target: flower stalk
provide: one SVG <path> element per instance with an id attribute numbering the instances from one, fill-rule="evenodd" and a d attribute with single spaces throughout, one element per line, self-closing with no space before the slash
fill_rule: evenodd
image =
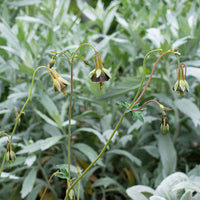
<path id="1" fill-rule="evenodd" d="M 71 89 L 70 94 L 69 111 L 69 117 L 68 121 L 69 119 L 68 132 L 68 186 L 70 186 L 70 188 L 71 188 L 71 172 L 70 168 L 71 158 L 70 160 L 71 152 L 71 117 L 72 107 L 73 91 L 73 66 L 74 58 L 75 58 L 77 53 L 81 47 L 85 46 L 89 45 L 88 46 L 92 47 L 96 54 L 97 52 L 96 50 L 91 44 L 87 43 L 83 43 L 85 44 L 81 44 L 76 50 L 72 56 L 71 60 L 68 55 L 63 52 L 59 52 L 59 53 L 64 55 L 69 61 L 71 64 Z M 66 191 L 66 193 L 67 199 L 69 194 L 71 189 L 70 189 L 69 188 Z M 66 197 L 65 198 L 66 200 Z"/>
<path id="2" fill-rule="evenodd" d="M 137 97 L 137 101 L 135 97 L 134 99 L 130 105 L 130 107 L 128 108 L 132 109 L 139 101 L 145 92 L 148 86 L 153 75 L 155 69 L 158 63 L 163 56 L 170 53 L 174 54 L 176 57 L 179 65 L 180 62 L 179 59 L 177 55 L 177 52 L 172 50 L 170 50 L 165 52 L 157 59 L 156 63 L 155 63 L 150 75 L 148 80 L 142 92 L 138 98 Z M 139 91 L 137 94 L 140 92 L 141 88 L 141 86 L 138 91 Z M 160 52 L 160 49 L 159 50 Z"/>
<path id="3" fill-rule="evenodd" d="M 21 110 L 18 114 L 16 119 L 15 124 L 10 137 L 9 138 L 9 143 L 11 143 L 12 139 L 13 136 L 16 130 L 18 124 L 20 120 L 20 118 L 23 113 L 25 108 L 29 101 L 31 97 L 33 86 L 34 81 L 36 73 L 39 69 L 45 68 L 48 69 L 48 67 L 46 66 L 41 66 L 37 68 L 36 68 L 33 74 L 32 79 L 31 86 L 30 90 L 29 95 Z M 0 178 L 1 176 L 5 162 L 6 158 L 7 151 L 6 153 L 5 151 L 4 155 L 0 171 Z"/>

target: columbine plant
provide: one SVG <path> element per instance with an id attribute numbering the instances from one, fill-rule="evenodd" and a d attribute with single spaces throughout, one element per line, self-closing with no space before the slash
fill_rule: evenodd
<path id="1" fill-rule="evenodd" d="M 0 136 L 8 136 L 8 141 L 6 150 L 1 167 L 0 176 L 3 170 L 5 159 L 9 162 L 15 162 L 15 156 L 14 149 L 12 143 L 12 138 L 15 132 L 16 128 L 20 121 L 20 118 L 31 96 L 35 75 L 38 70 L 44 68 L 48 71 L 53 83 L 53 88 L 55 92 L 61 92 L 65 95 L 67 94 L 66 87 L 71 86 L 70 94 L 69 113 L 68 140 L 68 168 L 66 169 L 61 168 L 56 172 L 52 174 L 44 191 L 41 197 L 41 200 L 43 199 L 49 184 L 53 176 L 57 176 L 61 178 L 67 179 L 67 184 L 65 200 L 70 200 L 75 199 L 75 194 L 73 188 L 78 182 L 78 190 L 77 199 L 79 199 L 80 185 L 80 181 L 82 177 L 86 174 L 102 155 L 107 148 L 111 140 L 127 113 L 132 113 L 133 117 L 138 112 L 148 104 L 152 102 L 156 103 L 160 107 L 162 114 L 161 131 L 163 135 L 167 134 L 169 131 L 168 117 L 166 111 L 171 109 L 165 107 L 157 101 L 153 99 L 146 102 L 139 108 L 137 104 L 146 91 L 155 69 L 160 59 L 165 55 L 171 53 L 175 55 L 177 59 L 178 63 L 176 70 L 177 72 L 177 81 L 173 89 L 182 95 L 185 91 L 189 92 L 189 87 L 186 78 L 186 66 L 180 63 L 178 56 L 179 54 L 175 49 L 164 52 L 157 60 L 154 66 L 147 82 L 142 92 L 141 91 L 143 84 L 145 76 L 145 63 L 147 58 L 151 53 L 163 51 L 161 49 L 153 50 L 146 54 L 143 64 L 143 75 L 142 79 L 141 84 L 132 102 L 129 105 L 128 103 L 122 104 L 126 109 L 121 117 L 114 130 L 104 147 L 100 153 L 94 161 L 82 173 L 79 167 L 76 162 L 78 178 L 75 179 L 71 177 L 70 163 L 71 134 L 71 112 L 72 108 L 73 86 L 73 67 L 74 59 L 78 57 L 82 59 L 86 65 L 89 62 L 82 57 L 76 55 L 80 48 L 86 45 L 92 47 L 95 53 L 94 57 L 95 69 L 90 72 L 89 76 L 93 82 L 98 82 L 99 84 L 100 90 L 103 89 L 104 82 L 111 79 L 111 75 L 107 69 L 103 66 L 100 54 L 91 44 L 85 43 L 78 47 L 72 56 L 70 57 L 63 52 L 52 52 L 55 54 L 51 56 L 50 63 L 46 66 L 41 66 L 36 69 L 33 74 L 32 82 L 30 92 L 28 97 L 24 105 L 19 113 L 15 109 L 15 115 L 16 121 L 12 132 L 10 137 L 7 133 L 0 132 Z M 58 54 L 64 55 L 71 64 L 71 81 L 70 83 L 59 75 L 54 66 Z M 183 68 L 183 67 L 185 67 L 185 74 Z"/>

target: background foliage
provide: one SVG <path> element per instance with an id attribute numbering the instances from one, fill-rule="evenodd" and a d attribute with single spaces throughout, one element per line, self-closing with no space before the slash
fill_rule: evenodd
<path id="1" fill-rule="evenodd" d="M 160 132 L 161 113 L 157 105 L 149 104 L 143 111 L 144 122 L 133 120 L 131 115 L 127 115 L 104 155 L 81 182 L 81 199 L 135 199 L 130 193 L 131 189 L 125 190 L 134 185 L 145 185 L 155 189 L 168 176 L 177 171 L 184 173 L 175 178 L 184 176 L 185 180 L 189 177 L 193 177 L 192 181 L 199 180 L 200 174 L 199 168 L 200 160 L 199 154 L 200 146 L 199 128 L 200 124 L 200 50 L 199 46 L 200 20 L 200 4 L 198 0 L 177 1 L 169 0 L 151 0 L 147 1 L 137 0 L 102 1 L 38 0 L 5 0 L 1 2 L 0 37 L 0 130 L 11 133 L 14 123 L 14 108 L 21 109 L 29 93 L 32 76 L 34 69 L 39 66 L 48 64 L 51 50 L 64 51 L 70 54 L 82 43 L 87 42 L 93 44 L 101 54 L 104 66 L 112 72 L 112 77 L 101 92 L 97 84 L 92 82 L 86 77 L 92 68 L 77 60 L 74 71 L 75 94 L 73 99 L 72 126 L 72 161 L 75 167 L 77 162 L 83 170 L 92 162 L 104 145 L 124 110 L 119 102 L 131 102 L 139 86 L 142 74 L 142 64 L 144 56 L 149 50 L 159 48 L 166 50 L 178 47 L 181 54 L 180 60 L 188 66 L 187 79 L 190 86 L 190 92 L 181 98 L 171 90 L 176 80 L 176 59 L 172 56 L 167 56 L 160 61 L 149 87 L 139 105 L 150 99 L 156 99 L 166 106 L 174 110 L 169 112 L 170 135 L 162 136 Z M 20 124 L 13 139 L 14 149 L 17 155 L 15 163 L 11 165 L 7 164 L 0 182 L 0 199 L 21 199 L 34 200 L 39 198 L 51 174 L 58 169 L 57 165 L 67 164 L 67 135 L 69 94 L 66 98 L 61 94 L 55 94 L 48 73 L 43 69 L 37 75 L 31 100 L 26 108 Z M 50 200 L 63 199 L 65 195 L 66 181 L 55 177 L 51 183 L 46 198 Z M 66 79 L 70 79 L 70 69 L 68 61 L 60 55 L 56 61 L 56 68 Z M 187 188 L 179 185 L 183 195 L 175 198 L 184 199 L 190 195 L 190 199 L 198 199 L 197 189 L 193 188 L 189 195 Z M 87 47 L 80 50 L 80 55 L 84 56 L 93 67 L 93 50 Z M 148 57 L 146 73 L 149 74 L 159 54 Z M 0 156 L 1 160 L 5 151 L 7 138 L 0 137 Z M 151 200 L 171 199 L 161 195 Z M 147 191 L 141 187 L 141 192 Z M 77 172 L 74 168 L 74 177 Z M 193 172 L 187 173 L 194 168 Z"/>

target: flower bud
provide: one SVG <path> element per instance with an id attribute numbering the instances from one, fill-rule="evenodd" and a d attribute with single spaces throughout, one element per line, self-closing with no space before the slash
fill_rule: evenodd
<path id="1" fill-rule="evenodd" d="M 13 144 L 11 144 L 10 140 L 9 142 L 8 140 L 7 145 L 6 159 L 9 163 L 13 163 L 14 162 L 16 157 L 14 152 L 13 149 Z M 12 150 L 11 148 L 12 146 Z"/>
<path id="2" fill-rule="evenodd" d="M 161 131 L 163 135 L 166 135 L 169 131 L 168 117 L 165 112 L 164 112 L 162 116 Z"/>
<path id="3" fill-rule="evenodd" d="M 19 115 L 17 108 L 13 109 L 15 110 L 15 119 L 16 121 L 18 119 L 18 122 L 20 125 L 21 119 L 19 118 L 19 120 L 18 117 L 19 117 Z"/>
<path id="4" fill-rule="evenodd" d="M 16 157 L 14 151 L 10 150 L 12 151 L 8 151 L 6 154 L 6 161 L 10 162 L 8 163 L 13 163 L 14 162 Z"/>
<path id="5" fill-rule="evenodd" d="M 56 58 L 56 55 L 52 55 L 49 63 L 49 67 L 52 68 L 54 66 Z"/>
<path id="6" fill-rule="evenodd" d="M 84 59 L 84 62 L 85 64 L 90 66 L 90 65 L 88 61 L 89 60 Z"/>
<path id="7" fill-rule="evenodd" d="M 185 94 L 183 93 L 185 92 L 189 92 L 189 86 L 186 80 L 186 68 L 185 64 L 180 64 L 179 67 L 178 65 L 176 69 L 177 73 L 177 80 L 173 88 L 173 90 L 178 92 L 181 95 Z M 184 74 L 183 65 L 185 68 L 185 72 Z"/>

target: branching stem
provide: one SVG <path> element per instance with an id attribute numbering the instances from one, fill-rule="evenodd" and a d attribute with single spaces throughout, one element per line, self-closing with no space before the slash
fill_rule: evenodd
<path id="1" fill-rule="evenodd" d="M 173 53 L 176 57 L 178 61 L 179 64 L 180 62 L 178 56 L 175 54 L 177 53 L 171 50 L 170 50 L 165 52 L 157 59 L 156 63 L 155 63 L 150 75 L 148 80 L 142 92 L 138 98 L 136 98 L 138 99 L 134 101 L 133 99 L 133 103 L 132 101 L 131 106 L 128 108 L 132 109 L 139 101 L 145 92 L 153 75 L 155 69 L 158 63 L 163 56 L 169 53 Z"/>
<path id="2" fill-rule="evenodd" d="M 143 70 L 144 70 L 141 84 L 140 88 L 139 88 L 137 93 L 135 97 L 129 107 L 129 109 L 132 109 L 138 102 L 144 94 L 144 93 L 146 90 L 151 79 L 155 69 L 160 59 L 165 55 L 169 53 L 173 53 L 176 57 L 178 61 L 178 64 L 180 64 L 179 58 L 178 57 L 175 51 L 171 50 L 167 51 L 160 56 L 155 63 L 149 78 L 142 92 L 138 98 L 138 96 L 142 86 L 145 76 L 145 63 L 147 56 L 154 52 L 161 51 L 161 49 L 157 49 L 159 50 L 153 50 L 146 54 L 143 64 Z M 67 190 L 67 192 L 64 200 L 68 200 L 70 190 L 77 184 L 80 180 L 91 168 L 98 160 L 102 155 L 105 151 L 111 140 L 118 128 L 124 118 L 126 114 L 127 113 L 123 113 L 113 132 L 102 150 L 98 156 L 97 157 L 74 182 Z M 156 103 L 160 106 L 160 103 L 155 100 L 149 100 L 151 101 L 144 103 L 146 104 L 142 106 L 144 107 L 147 104 L 151 102 L 155 102 Z M 78 49 L 74 52 L 76 53 L 78 50 Z M 132 111 L 136 111 L 138 110 L 134 110 Z"/>
<path id="3" fill-rule="evenodd" d="M 161 105 L 158 101 L 154 100 L 150 100 L 146 102 L 139 108 L 137 109 L 133 109 L 130 111 L 138 111 L 145 107 L 146 105 L 152 102 L 156 103 L 159 107 Z"/>

